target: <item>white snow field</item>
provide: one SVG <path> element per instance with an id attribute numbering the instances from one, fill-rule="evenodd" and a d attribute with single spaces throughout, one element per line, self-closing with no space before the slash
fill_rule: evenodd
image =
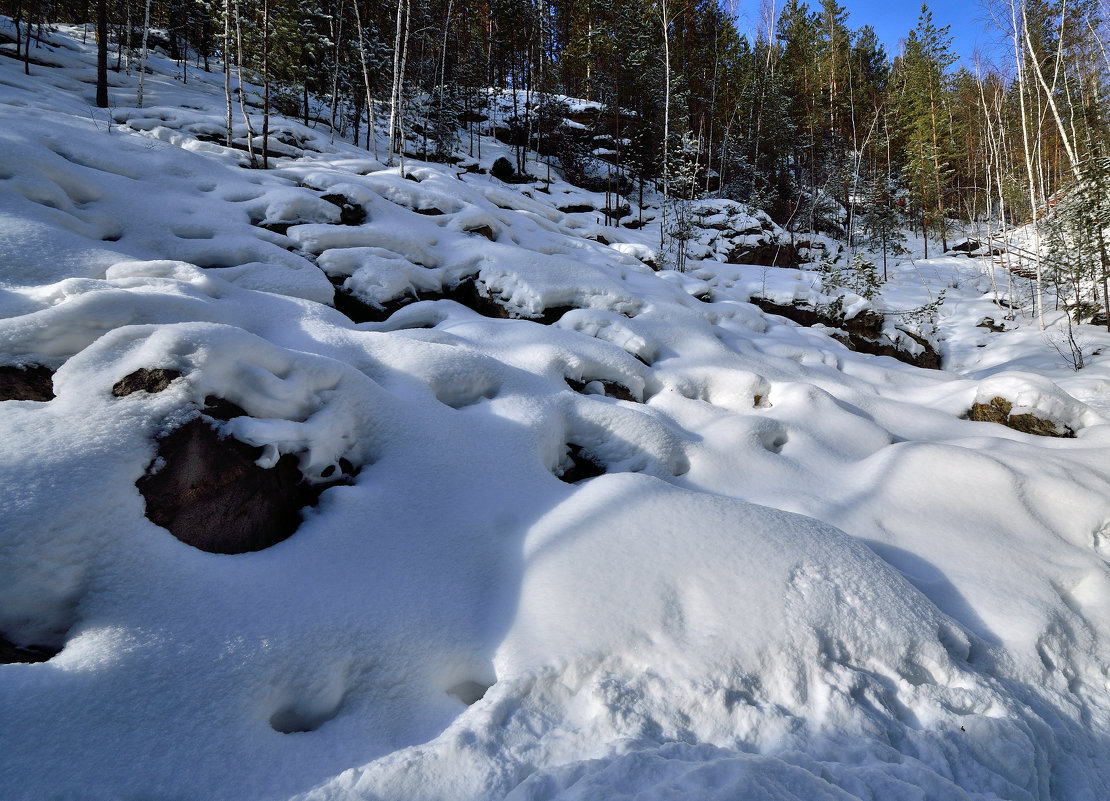
<path id="1" fill-rule="evenodd" d="M 0 56 L 0 366 L 53 369 L 53 399 L 0 402 L 0 632 L 14 652 L 52 645 L 49 661 L 0 664 L 0 799 L 205 800 L 743 799 L 753 801 L 1110 799 L 1110 334 L 1079 325 L 1087 366 L 1073 372 L 1057 352 L 1062 312 L 1051 311 L 1046 335 L 1026 309 L 1005 320 L 982 260 L 951 256 L 898 264 L 879 298 L 846 297 L 844 309 L 907 312 L 947 292 L 935 316 L 887 314 L 886 332 L 920 351 L 898 325 L 939 346 L 943 371 L 849 350 L 826 327 L 801 327 L 748 301 L 829 301 L 818 271 L 724 264 L 708 231 L 687 274 L 649 268 L 659 223 L 637 230 L 604 225 L 601 214 L 557 209 L 604 199 L 563 183 L 506 185 L 486 174 L 407 159 L 403 172 L 317 128 L 280 118 L 271 170 L 245 169 L 246 153 L 222 146 L 222 75 L 190 69 L 186 85 L 172 61 L 154 53 L 143 109 L 134 108 L 137 76 L 111 73 L 111 109 L 94 109 L 94 40 L 63 26 L 30 65 Z M 349 462 L 350 483 L 325 489 L 293 535 L 266 549 L 230 555 L 192 548 L 152 521 L 137 483 L 161 469 L 159 441 L 198 415 L 210 395 L 241 407 L 220 432 L 260 449 L 264 468 L 290 453 L 304 476 L 318 483 Z M 1042 437 L 964 416 L 997 396 L 1074 438 Z M 113 385 L 142 368 L 179 373 L 164 389 L 114 396 Z M 361 301 L 373 321 L 356 323 L 333 307 L 333 281 Z M 330 192 L 367 216 L 344 226 Z M 583 457 L 605 473 L 570 483 Z M 481 167 L 507 149 L 487 138 Z"/>

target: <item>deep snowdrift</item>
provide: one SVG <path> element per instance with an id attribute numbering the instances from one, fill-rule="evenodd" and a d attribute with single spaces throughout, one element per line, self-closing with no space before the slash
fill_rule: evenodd
<path id="1" fill-rule="evenodd" d="M 980 261 L 951 257 L 902 264 L 873 304 L 849 295 L 845 309 L 914 310 L 947 291 L 936 318 L 914 324 L 941 346 L 945 372 L 852 352 L 822 328 L 802 328 L 747 301 L 826 301 L 817 272 L 700 261 L 685 275 L 646 267 L 659 226 L 631 232 L 558 207 L 603 200 L 568 184 L 506 186 L 487 175 L 409 160 L 403 172 L 296 122 L 278 121 L 288 153 L 268 171 L 242 169 L 246 153 L 221 146 L 221 77 L 193 70 L 183 86 L 169 61 L 153 57 L 147 108 L 133 109 L 135 78 L 114 74 L 110 112 L 92 108 L 93 53 L 63 30 L 25 77 L 15 59 L 0 57 L 0 365 L 53 369 L 54 400 L 0 403 L 0 632 L 16 652 L 62 648 L 49 662 L 0 665 L 0 793 L 4 798 L 619 799 L 1102 799 L 1110 796 L 1110 465 L 1108 335 L 1085 327 L 1089 367 L 1073 374 L 1030 319 L 1004 320 Z M 201 552 L 148 520 L 137 482 L 160 469 L 160 438 L 197 416 L 213 396 L 239 407 L 219 431 L 259 450 L 264 468 L 290 453 L 307 481 L 324 482 L 340 466 L 354 478 L 324 490 L 293 536 L 264 550 L 234 555 Z M 997 397 L 1074 432 L 1074 438 L 1038 437 L 963 416 Z M 117 382 L 141 369 L 174 371 L 162 390 L 112 394 Z M 367 212 L 361 224 L 343 224 L 342 204 Z M 356 324 L 333 306 L 333 297 L 370 321 Z M 484 142 L 482 167 L 505 151 Z M 605 474 L 568 484 L 584 465 Z M 699 245 L 715 253 L 709 223 Z"/>

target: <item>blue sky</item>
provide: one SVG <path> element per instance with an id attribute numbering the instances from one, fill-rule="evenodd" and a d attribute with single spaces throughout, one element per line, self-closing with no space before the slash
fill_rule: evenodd
<path id="1" fill-rule="evenodd" d="M 936 26 L 950 25 L 954 49 L 969 69 L 973 65 L 972 56 L 977 45 L 984 50 L 991 49 L 1001 33 L 992 25 L 987 26 L 987 15 L 978 0 L 932 0 L 929 4 Z M 921 6 L 921 0 L 840 0 L 850 15 L 849 24 L 854 30 L 869 23 L 875 30 L 891 57 L 899 52 L 899 44 L 917 24 Z"/>
<path id="2" fill-rule="evenodd" d="M 954 49 L 968 69 L 972 69 L 974 52 L 977 46 L 987 54 L 996 48 L 1002 34 L 993 23 L 987 23 L 988 17 L 979 0 L 930 0 L 929 6 L 932 11 L 934 23 L 938 26 L 950 25 Z M 839 0 L 849 13 L 849 25 L 853 30 L 868 24 L 873 27 L 886 49 L 889 58 L 900 53 L 900 43 L 917 24 L 922 0 Z M 754 25 L 758 21 L 760 0 L 738 0 L 738 16 L 741 30 L 747 25 Z M 808 0 L 812 11 L 820 7 L 820 0 Z M 776 7 L 781 8 L 785 0 L 775 0 Z"/>

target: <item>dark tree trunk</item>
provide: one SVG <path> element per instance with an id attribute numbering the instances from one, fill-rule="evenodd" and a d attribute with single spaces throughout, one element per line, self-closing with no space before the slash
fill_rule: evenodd
<path id="1" fill-rule="evenodd" d="M 107 0 L 97 0 L 97 67 L 96 106 L 103 108 L 108 108 L 107 74 L 108 52 L 108 27 Z"/>
<path id="2" fill-rule="evenodd" d="M 264 99 L 262 158 L 263 169 L 268 169 L 268 154 L 270 119 L 270 77 L 268 71 L 268 64 L 270 48 L 269 27 L 269 0 L 264 0 L 263 7 L 263 65 Z"/>

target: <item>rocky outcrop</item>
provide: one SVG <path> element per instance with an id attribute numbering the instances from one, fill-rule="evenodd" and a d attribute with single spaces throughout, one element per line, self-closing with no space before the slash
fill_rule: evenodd
<path id="1" fill-rule="evenodd" d="M 348 226 L 359 226 L 367 220 L 367 212 L 362 205 L 341 194 L 325 194 L 320 198 L 340 208 L 340 223 Z"/>
<path id="2" fill-rule="evenodd" d="M 51 400 L 55 397 L 52 383 L 53 371 L 45 367 L 39 366 L 22 367 L 4 366 L 0 368 L 0 401 L 13 400 L 24 400 L 45 402 Z"/>
<path id="3" fill-rule="evenodd" d="M 187 544 L 210 553 L 237 554 L 265 549 L 291 536 L 301 523 L 301 509 L 315 504 L 323 490 L 338 483 L 347 483 L 356 470 L 344 459 L 339 463 L 340 478 L 324 484 L 309 484 L 300 473 L 297 456 L 283 454 L 274 466 L 266 469 L 256 464 L 264 450 L 221 434 L 214 419 L 237 416 L 242 410 L 223 399 L 210 399 L 206 412 L 166 434 L 159 442 L 157 455 L 143 477 L 135 484 L 146 501 L 146 517 Z"/>
<path id="4" fill-rule="evenodd" d="M 1075 432 L 1070 428 L 1030 413 L 1012 414 L 1013 403 L 1001 397 L 994 397 L 987 403 L 975 403 L 967 413 L 967 419 L 978 422 L 987 422 L 998 423 L 1020 432 L 1040 436 L 1071 438 L 1075 436 Z"/>
<path id="5" fill-rule="evenodd" d="M 804 326 L 821 325 L 840 330 L 845 334 L 834 336 L 852 350 L 873 355 L 888 356 L 908 364 L 927 369 L 940 369 L 940 356 L 927 340 L 903 329 L 898 329 L 922 348 L 921 353 L 914 353 L 900 347 L 883 335 L 883 317 L 877 313 L 866 311 L 851 318 L 835 316 L 808 306 L 779 304 L 762 298 L 752 297 L 750 301 L 766 312 L 785 317 Z"/>
<path id="6" fill-rule="evenodd" d="M 158 368 L 153 369 L 142 368 L 126 376 L 115 384 L 112 389 L 112 394 L 117 397 L 124 397 L 138 391 L 143 391 L 149 393 L 158 393 L 167 388 L 172 381 L 181 376 L 180 372 L 173 370 Z"/>
<path id="7" fill-rule="evenodd" d="M 741 245 L 728 253 L 727 262 L 732 264 L 757 265 L 790 268 L 799 266 L 800 262 L 798 251 L 794 246 L 787 243 L 780 244 L 767 240 L 754 245 Z"/>

